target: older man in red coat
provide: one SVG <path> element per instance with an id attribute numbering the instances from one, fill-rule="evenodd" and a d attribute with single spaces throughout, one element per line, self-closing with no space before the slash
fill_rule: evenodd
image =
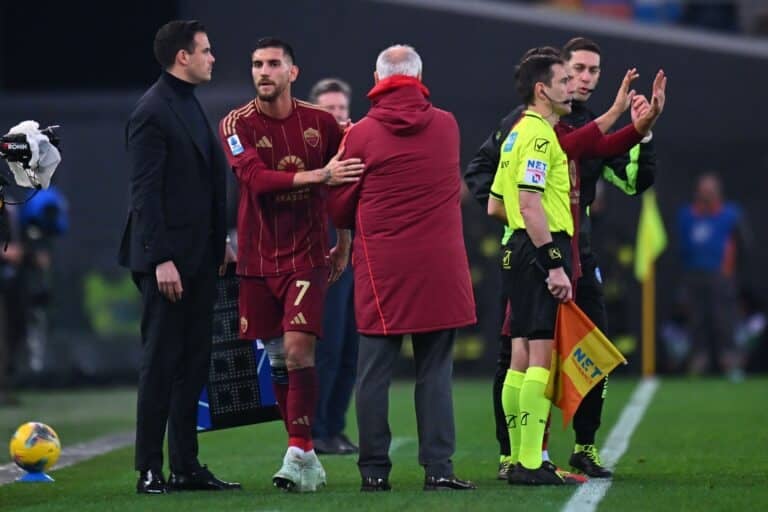
<path id="1" fill-rule="evenodd" d="M 360 338 L 356 403 L 360 440 L 359 464 L 363 491 L 389 490 L 390 459 L 388 455 L 391 436 L 388 420 L 388 391 L 393 367 L 399 356 L 403 335 L 412 334 L 417 380 L 415 394 L 419 444 L 419 463 L 425 468 L 425 490 L 474 490 L 474 484 L 455 477 L 450 459 L 456 448 L 451 388 L 452 352 L 457 328 L 476 323 L 474 298 L 462 232 L 460 205 L 459 129 L 451 113 L 433 107 L 428 100 L 429 92 L 421 81 L 421 59 L 412 47 L 398 45 L 385 49 L 376 60 L 375 87 L 367 94 L 373 104 L 366 117 L 348 131 L 343 146 L 344 158 L 360 157 L 366 165 L 361 181 L 329 191 L 331 215 L 336 226 L 355 229 L 353 256 L 356 317 Z"/>

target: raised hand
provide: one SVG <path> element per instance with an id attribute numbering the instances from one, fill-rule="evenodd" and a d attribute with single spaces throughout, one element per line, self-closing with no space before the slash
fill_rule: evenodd
<path id="1" fill-rule="evenodd" d="M 663 70 L 661 68 L 655 77 L 652 90 L 651 109 L 656 116 L 660 115 L 663 110 L 665 103 L 665 98 L 667 78 Z"/>
<path id="2" fill-rule="evenodd" d="M 652 97 L 649 106 L 645 112 L 636 119 L 633 119 L 633 123 L 638 132 L 644 135 L 648 134 L 664 109 L 667 78 L 663 70 L 659 70 L 654 80 L 652 88 Z"/>
<path id="3" fill-rule="evenodd" d="M 650 104 L 648 100 L 643 94 L 638 94 L 633 98 L 630 113 L 631 111 L 631 118 L 633 123 L 642 116 L 646 115 L 650 108 Z"/>
<path id="4" fill-rule="evenodd" d="M 627 70 L 619 88 L 614 102 L 611 108 L 618 112 L 622 113 L 626 111 L 631 105 L 636 93 L 635 89 L 630 89 L 632 82 L 638 78 L 639 74 L 636 68 L 631 68 Z"/>

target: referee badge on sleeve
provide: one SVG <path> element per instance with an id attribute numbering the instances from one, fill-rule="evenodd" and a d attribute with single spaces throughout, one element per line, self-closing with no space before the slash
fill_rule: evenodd
<path id="1" fill-rule="evenodd" d="M 527 162 L 525 172 L 523 179 L 523 183 L 537 187 L 544 188 L 546 183 L 547 163 L 534 159 L 529 159 Z"/>

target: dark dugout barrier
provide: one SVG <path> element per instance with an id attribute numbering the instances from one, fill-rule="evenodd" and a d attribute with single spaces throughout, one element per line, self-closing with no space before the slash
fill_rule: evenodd
<path id="1" fill-rule="evenodd" d="M 766 210 L 761 197 L 768 188 L 768 153 L 762 122 L 768 113 L 762 84 L 768 83 L 768 43 L 734 41 L 706 34 L 649 28 L 592 20 L 494 2 L 417 1 L 439 7 L 433 8 L 356 0 L 212 3 L 190 0 L 178 4 L 178 17 L 201 19 L 206 24 L 216 60 L 213 83 L 200 88 L 201 98 L 213 123 L 252 97 L 249 51 L 258 37 L 277 35 L 294 44 L 301 72 L 293 92 L 305 98 L 313 82 L 328 75 L 343 78 L 353 86 L 352 116 L 356 119 L 364 115 L 377 52 L 393 43 L 413 44 L 424 59 L 424 83 L 431 89 L 433 104 L 454 112 L 462 131 L 462 164 L 466 164 L 500 118 L 518 103 L 513 86 L 513 67 L 523 52 L 532 46 L 561 45 L 576 34 L 594 38 L 604 48 L 602 81 L 590 104 L 599 112 L 610 104 L 621 77 L 628 66 L 637 66 L 642 74 L 636 88 L 647 95 L 655 71 L 663 66 L 669 77 L 667 110 L 654 132 L 659 154 L 658 199 L 669 232 L 670 246 L 658 265 L 658 320 L 663 321 L 672 307 L 678 281 L 674 221 L 676 209 L 690 198 L 694 177 L 707 169 L 721 172 L 727 196 L 740 202 L 753 221 L 755 241 L 746 275 L 751 285 L 762 292 L 768 283 L 758 263 L 768 257 L 768 232 L 759 229 L 759 218 Z M 116 267 L 115 257 L 126 209 L 127 172 L 123 146 L 123 125 L 139 92 L 66 93 L 34 98 L 18 93 L 0 99 L 0 129 L 27 117 L 64 125 L 65 157 L 54 181 L 69 197 L 72 231 L 56 245 L 56 301 L 51 321 L 61 357 L 51 356 L 52 364 L 74 365 L 82 376 L 131 374 L 137 342 L 137 302 L 126 273 Z M 457 370 L 490 376 L 497 349 L 498 312 L 498 249 L 501 230 L 471 198 L 464 207 L 466 239 L 473 272 L 480 324 L 463 332 L 457 348 Z M 599 221 L 597 236 L 605 240 L 602 257 L 610 305 L 611 334 L 636 365 L 640 354 L 634 352 L 639 334 L 639 286 L 631 276 L 632 249 L 640 203 L 609 189 L 605 198 L 606 212 Z M 144 73 L 147 86 L 157 75 Z M 151 52 L 141 58 L 152 61 Z"/>

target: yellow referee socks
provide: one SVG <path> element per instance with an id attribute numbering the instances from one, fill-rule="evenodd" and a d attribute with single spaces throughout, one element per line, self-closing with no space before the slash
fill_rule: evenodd
<path id="1" fill-rule="evenodd" d="M 502 390 L 501 397 L 502 405 L 506 419 L 510 442 L 512 463 L 519 462 L 520 446 L 520 430 L 519 426 L 520 398 L 520 393 L 525 374 L 519 371 L 511 369 L 507 371 Z"/>
<path id="2" fill-rule="evenodd" d="M 538 469 L 542 463 L 542 443 L 551 404 L 550 400 L 544 395 L 550 372 L 548 368 L 536 367 L 529 367 L 525 374 L 521 389 L 519 402 L 520 412 L 518 419 L 520 434 L 520 446 L 519 461 L 526 469 Z"/>

